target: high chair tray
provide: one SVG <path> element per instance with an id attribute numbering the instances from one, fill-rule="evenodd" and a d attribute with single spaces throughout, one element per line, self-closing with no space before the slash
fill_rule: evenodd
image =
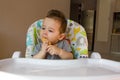
<path id="1" fill-rule="evenodd" d="M 104 59 L 85 59 L 67 60 L 53 60 L 37 59 L 19 58 L 14 59 L 10 58 L 11 59 L 6 59 L 0 60 L 0 71 L 11 74 L 16 75 L 18 75 L 25 78 L 25 80 L 58 80 L 120 80 L 120 62 Z M 2 77 L 4 76 L 0 76 L 0 78 Z M 16 80 L 18 79 L 13 79 Z"/>

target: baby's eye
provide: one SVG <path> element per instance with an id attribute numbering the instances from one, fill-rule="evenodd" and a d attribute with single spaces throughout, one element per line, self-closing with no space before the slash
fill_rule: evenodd
<path id="1" fill-rule="evenodd" d="M 48 30 L 49 32 L 53 32 L 53 30 Z"/>
<path id="2" fill-rule="evenodd" d="M 44 26 L 42 29 L 43 30 L 45 30 Z"/>

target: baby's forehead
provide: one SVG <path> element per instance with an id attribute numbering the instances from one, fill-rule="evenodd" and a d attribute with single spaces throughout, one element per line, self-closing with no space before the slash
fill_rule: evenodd
<path id="1" fill-rule="evenodd" d="M 47 20 L 46 18 L 43 22 L 42 26 L 45 27 L 57 28 L 61 27 L 61 23 L 59 21 L 52 19 L 54 20 L 51 19 Z"/>
<path id="2" fill-rule="evenodd" d="M 50 17 L 52 18 L 50 18 L 46 17 L 43 21 L 43 23 L 47 22 L 51 21 L 49 22 L 54 22 L 59 24 L 60 26 L 62 22 L 59 18 Z"/>

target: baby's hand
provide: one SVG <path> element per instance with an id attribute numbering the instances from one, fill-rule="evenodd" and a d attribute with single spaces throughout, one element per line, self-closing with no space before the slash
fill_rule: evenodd
<path id="1" fill-rule="evenodd" d="M 47 48 L 48 44 L 44 43 L 43 42 L 41 50 L 44 54 L 45 53 L 47 52 Z"/>
<path id="2" fill-rule="evenodd" d="M 61 49 L 56 46 L 52 45 L 48 45 L 47 49 L 47 53 L 48 51 L 51 55 L 55 55 L 53 54 L 58 55 L 59 55 L 60 51 L 60 50 Z"/>
<path id="3" fill-rule="evenodd" d="M 43 42 L 41 51 L 44 53 L 48 52 L 47 51 L 47 49 L 48 45 L 52 44 L 48 41 L 49 40 L 43 37 L 41 40 L 43 41 L 41 42 Z"/>

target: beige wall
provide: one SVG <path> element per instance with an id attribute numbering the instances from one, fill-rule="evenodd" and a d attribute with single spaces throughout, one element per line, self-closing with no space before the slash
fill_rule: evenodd
<path id="1" fill-rule="evenodd" d="M 23 56 L 24 55 L 25 49 L 25 43 L 26 33 L 29 25 L 34 22 L 34 21 L 44 17 L 48 10 L 53 9 L 58 9 L 64 12 L 67 18 L 69 18 L 70 6 L 70 0 L 0 0 L 0 59 L 11 57 L 12 53 L 17 50 L 22 51 Z"/>

